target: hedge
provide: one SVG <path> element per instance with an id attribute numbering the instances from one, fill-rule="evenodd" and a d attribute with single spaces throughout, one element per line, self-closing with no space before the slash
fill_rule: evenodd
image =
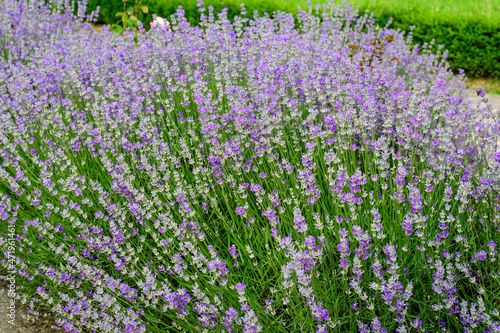
<path id="1" fill-rule="evenodd" d="M 442 14 L 418 10 L 409 10 L 403 7 L 386 7 L 368 8 L 363 5 L 360 9 L 361 13 L 368 9 L 374 13 L 376 21 L 380 26 L 385 26 L 390 19 L 393 27 L 409 32 L 411 26 L 415 26 L 413 34 L 413 43 L 421 45 L 435 39 L 433 52 L 437 51 L 439 45 L 443 45 L 445 50 L 449 51 L 448 61 L 452 70 L 457 73 L 460 68 L 464 69 L 468 77 L 500 78 L 500 20 L 486 19 L 480 16 Z M 253 18 L 253 11 L 257 9 L 262 16 L 264 12 L 271 13 L 278 10 L 289 12 L 296 15 L 298 11 L 297 4 L 302 2 L 302 8 L 306 9 L 305 1 L 295 0 L 204 0 L 205 7 L 213 5 L 215 13 L 219 13 L 223 8 L 228 8 L 228 16 L 231 20 L 236 15 L 240 15 L 240 3 L 244 3 L 247 10 L 246 17 Z M 197 0 L 174 1 L 170 0 L 143 0 L 144 4 L 148 5 L 150 14 L 142 19 L 148 29 L 153 13 L 168 19 L 174 14 L 181 3 L 185 16 L 192 25 L 198 25 L 200 16 L 197 5 Z M 89 0 L 88 11 L 94 10 L 98 4 L 101 8 L 99 18 L 102 23 L 109 24 L 119 20 L 115 15 L 117 11 L 123 10 L 123 0 Z M 127 4 L 134 3 L 129 0 Z M 312 3 L 322 2 L 317 0 Z"/>
<path id="2" fill-rule="evenodd" d="M 500 78 L 500 20 L 495 21 L 482 18 L 478 16 L 454 15 L 431 15 L 424 12 L 391 12 L 388 8 L 383 11 L 374 11 L 376 22 L 383 27 L 390 19 L 392 22 L 391 27 L 410 32 L 410 26 L 415 26 L 413 34 L 413 43 L 421 45 L 434 39 L 434 51 L 436 51 L 439 45 L 444 45 L 444 49 L 449 51 L 448 61 L 452 70 L 457 74 L 460 67 L 464 69 L 467 77 Z"/>

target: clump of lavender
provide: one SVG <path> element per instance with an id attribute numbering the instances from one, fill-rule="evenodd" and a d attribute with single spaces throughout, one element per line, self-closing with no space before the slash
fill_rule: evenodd
<path id="1" fill-rule="evenodd" d="M 30 319 L 56 318 L 55 324 L 68 332 L 311 332 L 499 331 L 500 154 L 497 146 L 500 118 L 484 125 L 480 117 L 491 116 L 491 106 L 480 108 L 465 100 L 464 73 L 454 76 L 448 69 L 446 54 L 430 54 L 429 44 L 410 48 L 412 36 L 386 27 L 376 29 L 372 14 L 361 15 L 349 4 L 334 6 L 332 2 L 316 7 L 319 17 L 313 16 L 311 6 L 296 17 L 280 12 L 248 20 L 236 16 L 232 25 L 225 10 L 216 14 L 200 0 L 201 25 L 189 26 L 181 9 L 169 18 L 170 28 L 125 32 L 123 38 L 104 28 L 102 34 L 93 33 L 83 2 L 74 17 L 74 7 L 61 0 L 49 7 L 42 1 L 4 0 L 0 5 L 0 233 L 2 280 L 15 276 L 18 300 L 27 307 Z M 389 40 L 368 66 L 360 66 L 374 39 Z"/>
<path id="2" fill-rule="evenodd" d="M 482 87 L 478 86 L 476 89 L 477 96 L 482 97 L 484 97 L 486 95 L 486 91 L 484 87 Z"/>

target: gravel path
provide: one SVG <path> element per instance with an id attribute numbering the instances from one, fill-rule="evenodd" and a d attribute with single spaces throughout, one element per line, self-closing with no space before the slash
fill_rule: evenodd
<path id="1" fill-rule="evenodd" d="M 493 113 L 498 112 L 500 111 L 500 95 L 489 94 L 485 94 L 485 98 L 488 98 L 488 104 L 492 104 L 493 108 Z M 476 90 L 470 89 L 468 91 L 469 98 L 476 103 L 480 101 L 482 98 L 477 96 Z M 485 124 L 490 124 L 494 123 L 493 118 L 488 118 L 490 119 L 483 119 Z M 499 147 L 497 151 L 500 152 L 500 137 L 498 137 L 497 140 L 497 147 Z M 485 107 L 486 105 L 485 103 L 481 103 L 479 107 Z"/>
<path id="2" fill-rule="evenodd" d="M 51 328 L 51 324 L 39 323 L 32 323 L 22 318 L 21 317 L 21 313 L 27 314 L 19 300 L 15 302 L 15 312 L 13 320 L 11 315 L 9 316 L 10 309 L 8 308 L 12 299 L 7 294 L 5 286 L 0 286 L 0 333 L 52 333 L 65 331 L 63 329 L 57 330 Z"/>
<path id="3" fill-rule="evenodd" d="M 493 110 L 495 111 L 499 111 L 500 109 L 500 95 L 488 94 L 487 93 L 484 97 L 489 99 L 488 103 L 493 105 Z M 472 100 L 477 102 L 478 101 L 482 99 L 482 98 L 477 96 L 476 92 L 473 88 L 468 90 L 469 98 Z M 486 105 L 482 102 L 481 107 L 483 107 Z"/>

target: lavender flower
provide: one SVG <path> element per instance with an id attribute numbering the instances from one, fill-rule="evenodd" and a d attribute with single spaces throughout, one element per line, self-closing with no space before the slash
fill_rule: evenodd
<path id="1" fill-rule="evenodd" d="M 90 25 L 99 11 L 87 15 L 86 0 L 76 5 L 60 0 L 48 5 L 44 1 L 5 0 L 0 3 L 0 253 L 0 266 L 9 273 L 0 279 L 20 288 L 8 292 L 28 307 L 30 321 L 50 316 L 66 331 L 143 332 L 161 322 L 165 330 L 249 332 L 284 330 L 303 325 L 317 328 L 317 332 L 338 331 L 387 332 L 386 326 L 398 332 L 435 331 L 435 322 L 445 329 L 462 325 L 464 331 L 498 331 L 498 269 L 500 168 L 498 116 L 464 100 L 464 74 L 453 75 L 446 62 L 447 53 L 431 54 L 431 43 L 413 48 L 412 35 L 387 27 L 377 28 L 370 14 L 358 13 L 352 5 L 325 3 L 314 16 L 312 5 L 295 17 L 281 12 L 245 19 L 197 2 L 201 24 L 189 25 L 181 7 L 167 20 L 153 15 L 152 30 L 126 31 L 119 37 L 106 26 L 97 34 Z M 383 41 L 381 58 L 359 71 L 376 38 Z M 302 324 L 293 314 L 303 313 Z M 341 319 L 356 316 L 356 322 Z"/>

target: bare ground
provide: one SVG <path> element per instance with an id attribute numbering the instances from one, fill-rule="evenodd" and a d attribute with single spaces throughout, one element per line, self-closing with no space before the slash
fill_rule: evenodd
<path id="1" fill-rule="evenodd" d="M 58 330 L 51 328 L 52 325 L 56 325 L 54 321 L 50 324 L 39 321 L 33 323 L 22 318 L 20 314 L 27 314 L 26 310 L 19 301 L 15 301 L 15 310 L 14 317 L 9 316 L 11 309 L 7 308 L 10 306 L 12 298 L 8 296 L 5 286 L 0 286 L 0 333 L 47 333 L 64 332 L 62 328 Z"/>

